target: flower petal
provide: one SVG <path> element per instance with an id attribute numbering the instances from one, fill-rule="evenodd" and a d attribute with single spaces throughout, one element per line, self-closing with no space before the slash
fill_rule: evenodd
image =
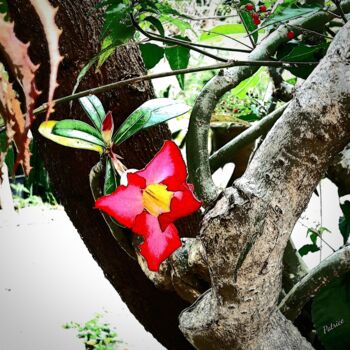
<path id="1" fill-rule="evenodd" d="M 171 223 L 178 219 L 189 215 L 197 211 L 201 206 L 201 202 L 195 197 L 193 193 L 188 186 L 190 184 L 185 184 L 182 186 L 183 190 L 181 191 L 176 191 L 174 194 L 170 204 L 170 212 L 165 213 L 161 214 L 158 218 L 161 229 L 164 230 Z"/>
<path id="2" fill-rule="evenodd" d="M 135 223 L 132 229 L 135 233 L 142 235 L 144 238 L 144 242 L 139 246 L 141 255 L 147 260 L 148 268 L 152 271 L 159 271 L 159 265 L 165 260 L 177 249 L 181 246 L 181 241 L 178 235 L 178 232 L 174 224 L 169 224 L 163 232 L 160 228 L 159 223 L 157 218 L 145 212 L 144 212 L 136 218 Z"/>
<path id="3" fill-rule="evenodd" d="M 100 209 L 115 219 L 120 223 L 125 226 L 129 228 L 133 226 L 136 216 L 140 214 L 144 210 L 142 198 L 142 194 L 141 185 L 144 184 L 144 180 L 138 176 L 131 176 L 132 174 L 128 174 L 128 186 L 120 186 L 112 193 L 110 195 L 104 196 L 98 199 L 95 204 L 95 207 Z"/>
<path id="4" fill-rule="evenodd" d="M 186 166 L 182 157 L 181 152 L 177 145 L 172 141 L 167 140 L 164 144 L 161 149 L 143 170 L 138 171 L 137 174 L 145 178 L 147 183 L 147 185 L 161 183 L 167 185 L 169 191 L 173 191 L 178 189 L 181 184 L 186 181 L 187 175 Z"/>

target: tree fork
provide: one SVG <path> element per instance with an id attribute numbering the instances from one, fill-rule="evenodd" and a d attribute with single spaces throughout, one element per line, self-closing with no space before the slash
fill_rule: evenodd
<path id="1" fill-rule="evenodd" d="M 335 155 L 340 152 L 350 140 L 350 121 L 348 117 L 350 106 L 350 72 L 348 68 L 350 53 L 350 24 L 346 24 L 336 36 L 325 57 L 303 85 L 282 116 L 269 133 L 248 167 L 246 173 L 235 183 L 233 188 L 226 189 L 212 209 L 208 211 L 204 219 L 200 236 L 205 249 L 211 277 L 212 289 L 188 309 L 180 315 L 180 328 L 192 344 L 198 349 L 261 349 L 278 350 L 280 346 L 266 347 L 266 336 L 270 331 L 277 335 L 286 333 L 294 334 L 294 342 L 300 344 L 299 349 L 311 349 L 310 345 L 298 334 L 290 323 L 282 323 L 289 329 L 281 328 L 276 329 L 271 323 L 271 317 L 276 314 L 278 299 L 281 290 L 282 258 L 285 247 L 295 223 L 305 208 L 315 187 L 326 171 L 329 164 Z M 295 348 L 292 342 L 282 348 L 289 350 Z"/>

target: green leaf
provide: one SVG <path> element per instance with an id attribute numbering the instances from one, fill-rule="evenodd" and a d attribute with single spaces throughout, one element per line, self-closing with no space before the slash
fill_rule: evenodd
<path id="1" fill-rule="evenodd" d="M 312 320 L 319 339 L 326 350 L 346 350 L 350 349 L 350 274 L 348 273 L 335 279 L 330 283 L 319 291 L 313 300 L 311 310 Z"/>
<path id="2" fill-rule="evenodd" d="M 241 99 L 245 98 L 248 91 L 253 88 L 256 87 L 261 80 L 261 75 L 264 71 L 264 68 L 259 68 L 259 69 L 255 74 L 248 78 L 244 80 L 232 90 L 232 94 L 237 97 Z"/>
<path id="3" fill-rule="evenodd" d="M 183 69 L 187 68 L 189 63 L 190 55 L 190 50 L 187 48 L 180 46 L 173 46 L 171 47 L 166 47 L 165 50 L 165 55 L 167 59 L 172 70 Z M 184 89 L 185 79 L 184 73 L 179 75 L 177 75 L 177 79 L 179 83 L 181 89 Z M 176 36 L 174 37 L 176 38 L 189 41 L 190 40 L 186 37 Z"/>
<path id="4" fill-rule="evenodd" d="M 49 120 L 49 121 L 41 123 L 38 129 L 39 133 L 46 138 L 52 141 L 64 146 L 73 148 L 80 149 L 90 150 L 98 152 L 102 155 L 104 147 L 79 138 L 75 138 L 69 137 L 59 136 L 52 133 L 52 130 L 58 122 L 53 120 Z"/>
<path id="5" fill-rule="evenodd" d="M 258 28 L 254 23 L 250 12 L 244 10 L 240 12 L 242 20 L 244 23 L 248 31 L 247 35 L 248 34 L 249 34 L 254 31 L 255 31 L 252 35 L 251 33 L 252 40 L 253 38 L 254 43 L 257 43 L 258 39 L 258 31 L 256 31 L 254 30 Z"/>
<path id="6" fill-rule="evenodd" d="M 330 44 L 325 42 L 320 44 L 311 46 L 297 41 L 293 41 L 281 46 L 277 54 L 277 58 L 282 61 L 291 62 L 318 62 L 325 54 L 329 45 Z M 308 77 L 315 67 L 313 66 L 301 66 L 297 67 L 291 67 L 287 69 L 296 76 L 305 79 Z"/>
<path id="7" fill-rule="evenodd" d="M 99 70 L 100 68 L 105 62 L 115 51 L 118 44 L 115 44 L 113 39 L 112 35 L 107 35 L 102 41 L 101 46 L 101 50 L 98 56 L 98 61 L 97 65 L 96 70 Z"/>
<path id="8" fill-rule="evenodd" d="M 164 48 L 154 44 L 147 43 L 145 44 L 141 44 L 139 45 L 144 63 L 147 70 L 148 70 L 152 68 L 164 57 Z"/>
<path id="9" fill-rule="evenodd" d="M 106 114 L 106 113 L 102 104 L 98 97 L 94 95 L 90 95 L 78 99 L 82 107 L 92 122 L 98 130 L 101 130 L 101 126 L 103 121 Z"/>
<path id="10" fill-rule="evenodd" d="M 311 252 L 311 253 L 316 252 L 320 250 L 318 246 L 314 244 L 307 244 L 303 246 L 302 246 L 298 251 L 301 256 L 304 256 Z"/>
<path id="11" fill-rule="evenodd" d="M 157 99 L 153 99 L 148 101 L 143 104 L 132 113 L 130 115 L 123 123 L 117 131 L 113 138 L 113 143 L 118 144 L 122 143 L 140 130 L 159 124 L 186 113 L 190 108 L 185 104 L 166 98 L 161 98 Z"/>
<path id="12" fill-rule="evenodd" d="M 104 184 L 104 195 L 107 195 L 115 191 L 120 181 L 119 180 L 116 173 L 115 173 L 113 164 L 112 163 L 110 158 L 109 157 L 106 161 L 105 179 Z"/>
<path id="13" fill-rule="evenodd" d="M 53 127 L 52 132 L 54 135 L 61 136 L 74 139 L 78 139 L 82 140 L 87 141 L 96 145 L 104 146 L 105 145 L 103 141 L 102 137 L 99 131 L 88 124 L 84 122 L 77 120 L 72 120 L 68 119 L 66 120 L 62 120 L 57 122 Z"/>
<path id="14" fill-rule="evenodd" d="M 283 5 L 279 5 L 276 11 L 267 18 L 263 23 L 264 26 L 287 21 L 291 19 L 307 15 L 310 15 L 317 12 L 321 9 L 320 5 L 316 3 L 315 4 L 299 6 L 291 3 L 293 3 L 296 1 L 288 1 Z"/>
<path id="15" fill-rule="evenodd" d="M 343 237 L 343 241 L 345 245 L 346 244 L 350 235 L 350 203 L 349 201 L 345 201 L 344 203 L 340 205 L 343 214 L 344 215 L 339 218 L 339 229 Z"/>
<path id="16" fill-rule="evenodd" d="M 162 24 L 160 20 L 157 18 L 153 16 L 148 16 L 142 20 L 150 23 L 150 24 L 156 28 L 161 36 L 164 36 L 165 32 Z"/>
<path id="17" fill-rule="evenodd" d="M 227 35 L 238 34 L 246 33 L 244 26 L 241 24 L 227 24 L 223 25 L 219 25 L 212 28 L 207 31 L 202 33 L 199 38 L 199 41 L 206 41 L 221 38 L 223 38 L 223 35 Z"/>
<path id="18" fill-rule="evenodd" d="M 135 29 L 132 23 L 129 15 L 133 10 L 132 6 L 119 2 L 116 4 L 114 3 L 108 6 L 105 12 L 104 17 L 105 20 L 103 25 L 101 38 L 103 39 L 109 36 L 112 44 L 116 46 L 123 44 L 130 40 L 133 36 L 135 32 Z"/>
<path id="19" fill-rule="evenodd" d="M 0 0 L 0 13 L 5 14 L 5 21 L 9 21 L 10 20 L 8 12 L 8 5 L 7 0 Z"/>
<path id="20" fill-rule="evenodd" d="M 159 17 L 162 22 L 166 22 L 170 23 L 179 29 L 182 35 L 184 35 L 185 31 L 192 28 L 189 22 L 183 20 L 169 15 L 167 15 L 163 14 Z"/>

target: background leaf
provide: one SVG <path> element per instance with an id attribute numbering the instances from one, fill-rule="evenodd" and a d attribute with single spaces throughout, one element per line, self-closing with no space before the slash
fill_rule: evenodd
<path id="1" fill-rule="evenodd" d="M 153 99 L 148 101 L 143 104 L 132 113 L 129 116 L 123 123 L 117 131 L 113 138 L 113 143 L 118 144 L 123 142 L 140 130 L 159 124 L 171 119 L 179 116 L 185 113 L 190 109 L 189 106 L 171 99 L 165 98 L 160 98 L 158 99 Z"/>
<path id="2" fill-rule="evenodd" d="M 216 26 L 201 34 L 199 38 L 200 41 L 206 41 L 214 39 L 223 38 L 222 34 L 226 35 L 247 33 L 246 32 L 244 26 L 241 24 L 223 24 L 225 25 L 220 25 Z"/>
<path id="3" fill-rule="evenodd" d="M 298 250 L 298 251 L 301 256 L 304 256 L 311 252 L 311 253 L 316 252 L 320 250 L 318 246 L 315 244 L 307 244 L 303 246 Z"/>
<path id="4" fill-rule="evenodd" d="M 144 44 L 139 45 L 144 63 L 147 70 L 151 69 L 152 68 L 164 57 L 164 48 L 154 44 L 148 43 Z"/>
<path id="5" fill-rule="evenodd" d="M 171 47 L 166 47 L 165 50 L 165 55 L 167 59 L 172 70 L 183 69 L 187 68 L 189 63 L 190 55 L 190 51 L 188 48 L 180 46 L 173 46 Z M 177 79 L 179 83 L 181 89 L 184 89 L 185 79 L 184 73 L 179 75 L 177 75 Z M 175 36 L 175 38 L 179 38 L 180 39 L 189 41 L 188 37 Z"/>
<path id="6" fill-rule="evenodd" d="M 244 10 L 240 12 L 242 20 L 244 23 L 248 31 L 248 34 L 252 32 L 256 29 L 258 28 L 254 23 L 250 12 Z M 258 31 L 255 31 L 251 36 L 255 44 L 258 40 Z"/>
<path id="7" fill-rule="evenodd" d="M 336 279 L 321 289 L 312 302 L 312 308 L 311 310 L 312 320 L 318 336 L 326 350 L 346 350 L 350 349 L 350 274 L 348 273 Z"/>

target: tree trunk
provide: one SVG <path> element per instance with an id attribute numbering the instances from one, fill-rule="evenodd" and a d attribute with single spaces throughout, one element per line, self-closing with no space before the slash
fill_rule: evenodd
<path id="1" fill-rule="evenodd" d="M 192 348 L 178 329 L 178 314 L 187 305 L 174 293 L 166 293 L 157 289 L 145 276 L 137 263 L 124 253 L 110 233 L 100 213 L 93 209 L 94 205 L 89 186 L 89 171 L 98 160 L 98 156 L 91 152 L 69 149 L 62 147 L 44 139 L 34 132 L 56 193 L 88 249 L 103 271 L 106 277 L 118 292 L 131 311 L 144 326 L 149 331 L 168 349 L 188 349 Z M 99 35 L 102 21 L 95 7 L 97 0 L 76 1 L 72 0 L 56 0 L 51 3 L 59 8 L 56 20 L 63 33 L 60 39 L 60 49 L 64 59 L 60 67 L 58 81 L 60 85 L 56 92 L 57 98 L 71 93 L 79 71 L 99 50 Z M 15 31 L 23 42 L 31 41 L 30 52 L 33 62 L 41 64 L 37 81 L 39 88 L 43 91 L 39 103 L 45 102 L 47 98 L 49 71 L 47 46 L 39 20 L 29 2 L 25 0 L 13 0 L 9 2 L 11 19 L 16 22 Z M 138 49 L 132 44 L 118 50 L 98 73 L 90 72 L 81 84 L 81 89 L 94 87 L 145 73 Z M 161 126 L 139 134 L 121 145 L 119 151 L 128 167 L 135 168 L 142 168 L 170 135 L 166 126 Z M 99 95 L 106 109 L 113 111 L 116 127 L 136 108 L 143 102 L 155 96 L 150 83 L 144 82 Z M 71 111 L 68 104 L 58 105 L 52 119 L 62 119 L 66 118 L 88 120 L 77 102 L 74 102 Z M 195 233 L 195 225 L 189 225 L 188 221 L 182 225 L 183 231 Z M 43 114 L 37 118 L 37 124 L 43 120 Z"/>

